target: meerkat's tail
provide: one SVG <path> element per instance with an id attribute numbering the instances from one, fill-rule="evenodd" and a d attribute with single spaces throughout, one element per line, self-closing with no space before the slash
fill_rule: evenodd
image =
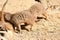
<path id="1" fill-rule="evenodd" d="M 9 1 L 7 0 L 6 1 L 3 6 L 1 10 L 1 16 L 2 16 L 1 20 L 4 21 L 4 10 L 3 12 L 5 5 L 6 7 L 6 3 Z"/>
<path id="2" fill-rule="evenodd" d="M 1 10 L 3 12 L 5 6 L 8 1 L 9 0 L 6 0 L 6 1 L 3 6 Z"/>

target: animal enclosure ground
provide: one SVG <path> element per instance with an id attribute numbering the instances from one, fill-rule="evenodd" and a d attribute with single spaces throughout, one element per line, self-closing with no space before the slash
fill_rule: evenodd
<path id="1" fill-rule="evenodd" d="M 38 23 L 33 25 L 33 28 L 32 29 L 33 31 L 30 31 L 29 32 L 25 30 L 22 30 L 22 32 L 21 33 L 14 33 L 14 32 L 8 30 L 8 32 L 5 32 L 3 31 L 5 33 L 5 36 L 4 37 L 0 36 L 0 40 L 1 40 L 1 38 L 5 40 L 60 40 L 60 12 L 59 12 L 60 10 L 59 9 L 60 6 L 56 7 L 57 8 L 52 10 L 49 7 L 48 10 L 46 11 L 49 15 L 48 15 L 48 20 L 40 19 L 40 21 L 36 23 Z M 24 1 L 24 0 L 21 0 L 21 1 L 19 0 L 16 1 L 16 0 L 9 0 L 8 4 L 6 5 L 6 10 L 4 11 L 11 12 L 12 13 L 13 12 L 13 13 L 20 10 L 20 11 L 25 9 L 27 9 L 27 6 L 29 8 L 32 4 L 35 4 L 35 1 L 34 0 L 30 0 L 30 3 L 29 0 Z M 0 7 L 2 7 L 2 2 L 5 2 L 0 0 Z M 26 28 L 28 28 L 29 29 L 30 28 L 30 25 L 28 25 Z M 17 4 L 20 1 L 21 4 Z M 22 7 L 18 7 L 21 6 L 21 4 L 22 4 Z M 22 3 L 24 3 L 23 5 Z M 27 1 L 27 3 L 26 2 Z M 9 6 L 11 6 L 9 7 Z M 21 8 L 19 9 L 19 8 Z M 14 10 L 14 9 L 16 9 Z M 56 1 L 56 0 L 55 1 Z M 13 3 L 13 4 L 12 3 Z M 15 3 L 15 4 L 14 4 Z M 25 3 L 26 3 L 26 4 Z M 28 5 L 29 4 L 29 5 Z M 1 32 L 0 33 L 1 33 Z"/>

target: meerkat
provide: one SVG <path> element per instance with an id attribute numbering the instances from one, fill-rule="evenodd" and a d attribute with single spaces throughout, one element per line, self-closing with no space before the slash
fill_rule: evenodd
<path id="1" fill-rule="evenodd" d="M 41 17 L 39 16 L 42 15 L 47 19 L 47 15 L 46 11 L 41 3 L 39 3 L 39 2 L 35 4 L 30 7 L 29 10 L 31 13 L 33 15 L 37 17 Z"/>
<path id="2" fill-rule="evenodd" d="M 5 26 L 4 17 L 4 11 L 3 11 L 6 4 L 8 0 L 6 0 L 6 1 L 3 6 L 0 12 L 0 28 L 3 28 Z"/>
<path id="3" fill-rule="evenodd" d="M 9 0 L 6 0 L 6 1 L 3 6 L 1 11 L 0 12 L 0 29 L 7 30 L 12 30 L 13 32 L 13 28 L 11 24 L 6 22 L 5 23 L 4 17 L 4 13 L 5 15 L 4 11 L 3 11 L 5 6 L 8 1 Z"/>
<path id="4" fill-rule="evenodd" d="M 14 14 L 8 14 L 10 13 L 5 14 L 5 19 L 13 24 L 18 28 L 19 32 L 21 31 L 21 26 L 20 28 L 21 23 L 26 23 L 30 25 L 31 25 L 30 31 L 31 30 L 34 23 L 36 23 L 37 20 L 35 16 L 32 15 L 30 11 L 26 10 L 23 10 L 25 11 L 18 12 Z M 8 18 L 7 19 L 7 17 L 8 17 Z"/>
<path id="5" fill-rule="evenodd" d="M 47 20 L 47 16 L 43 6 L 41 5 L 43 4 L 38 3 L 34 5 L 30 8 L 30 9 L 19 12 L 12 14 L 8 13 L 4 14 L 5 18 L 5 20 L 11 23 L 15 26 L 16 26 L 19 32 L 21 31 L 21 26 L 20 28 L 21 23 L 26 23 L 31 25 L 31 28 L 29 29 L 32 29 L 33 24 L 36 23 L 37 20 L 38 22 L 37 17 L 39 17 L 40 14 L 44 15 L 46 18 Z"/>

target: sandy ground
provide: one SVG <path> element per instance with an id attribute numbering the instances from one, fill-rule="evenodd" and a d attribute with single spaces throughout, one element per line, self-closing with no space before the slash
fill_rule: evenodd
<path id="1" fill-rule="evenodd" d="M 5 7 L 4 11 L 10 12 L 13 13 L 20 11 L 19 12 L 23 10 L 26 10 L 27 9 L 35 3 L 35 1 L 33 0 L 8 0 L 8 2 Z M 6 0 L 0 0 L 0 11 L 3 5 Z"/>
<path id="2" fill-rule="evenodd" d="M 20 33 L 15 33 L 10 31 L 6 32 L 5 31 L 5 36 L 4 37 L 0 36 L 0 40 L 1 40 L 1 38 L 5 40 L 60 40 L 60 11 L 59 13 L 60 10 L 57 9 L 56 11 L 56 9 L 52 11 L 51 11 L 50 7 L 47 11 L 47 12 L 49 15 L 48 16 L 48 20 L 41 19 L 38 23 L 37 21 L 37 24 L 34 24 L 32 28 L 33 31 L 29 31 L 29 32 L 25 30 L 21 30 L 23 31 Z M 5 8 L 5 11 L 12 13 L 20 11 L 27 9 L 36 2 L 33 0 L 8 0 L 8 2 Z M 2 3 L 3 4 L 5 0 L 0 0 L 0 7 L 2 7 Z M 27 28 L 31 26 L 29 25 L 28 25 Z M 29 1 L 29 2 L 28 3 L 28 1 Z"/>

